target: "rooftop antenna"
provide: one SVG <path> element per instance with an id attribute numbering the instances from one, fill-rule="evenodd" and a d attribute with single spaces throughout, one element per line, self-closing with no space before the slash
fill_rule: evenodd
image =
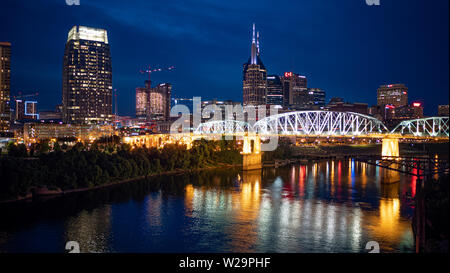
<path id="1" fill-rule="evenodd" d="M 257 43 L 257 51 L 258 57 L 260 53 L 259 42 L 259 31 L 257 31 L 257 41 L 256 39 Z"/>
<path id="2" fill-rule="evenodd" d="M 253 23 L 253 30 L 252 39 L 252 43 L 255 43 L 255 23 Z"/>

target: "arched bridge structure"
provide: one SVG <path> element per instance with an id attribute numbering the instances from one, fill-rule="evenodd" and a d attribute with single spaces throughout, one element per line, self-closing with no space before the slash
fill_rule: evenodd
<path id="1" fill-rule="evenodd" d="M 357 113 L 349 112 L 323 111 L 298 111 L 296 112 L 291 112 L 270 116 L 262 119 L 255 123 L 253 127 L 254 132 L 262 135 L 275 134 L 288 136 L 292 135 L 297 136 L 305 135 L 306 136 L 369 136 L 382 135 L 390 132 L 382 122 L 375 118 Z"/>
<path id="2" fill-rule="evenodd" d="M 256 134 L 261 136 L 272 135 L 286 136 L 349 137 L 360 137 L 383 138 L 389 137 L 394 138 L 401 138 L 408 137 L 420 139 L 421 138 L 439 138 L 444 139 L 449 137 L 449 117 L 433 117 L 403 121 L 392 130 L 390 130 L 379 120 L 373 117 L 353 112 L 321 111 L 298 111 L 274 115 L 261 119 L 252 125 L 244 121 L 228 120 L 215 120 L 202 123 L 192 131 L 195 136 L 224 135 L 233 135 Z"/>
<path id="3" fill-rule="evenodd" d="M 292 136 L 331 137 L 335 138 L 348 137 L 378 138 L 390 145 L 398 146 L 398 140 L 403 138 L 422 139 L 432 139 L 448 141 L 449 137 L 449 117 L 433 117 L 403 121 L 391 131 L 378 119 L 362 114 L 351 112 L 321 111 L 298 111 L 274 115 L 261 119 L 252 125 L 244 121 L 228 120 L 223 121 L 217 120 L 202 123 L 190 133 L 145 135 L 125 137 L 124 142 L 133 145 L 151 147 L 162 147 L 166 144 L 171 143 L 186 144 L 189 148 L 195 139 L 205 137 L 215 139 L 225 135 L 257 137 L 264 137 L 273 135 L 282 136 Z"/>
<path id="4" fill-rule="evenodd" d="M 392 130 L 390 134 L 393 135 L 399 134 L 403 136 L 426 137 L 432 137 L 449 138 L 449 117 L 430 117 L 428 118 L 416 119 L 403 121 L 399 124 Z"/>
<path id="5" fill-rule="evenodd" d="M 382 156 L 393 157 L 399 157 L 399 140 L 406 139 L 449 141 L 449 117 L 433 117 L 403 121 L 391 131 L 378 119 L 362 114 L 351 112 L 321 111 L 298 111 L 274 115 L 261 119 L 252 125 L 244 121 L 228 120 L 215 120 L 202 123 L 190 133 L 160 134 L 125 137 L 124 142 L 136 146 L 156 147 L 160 148 L 169 143 L 185 144 L 189 150 L 195 140 L 200 138 L 219 139 L 225 136 L 239 136 L 244 138 L 243 152 L 244 160 L 244 169 L 260 168 L 261 162 L 260 144 L 262 140 L 272 136 L 301 137 L 354 138 L 354 137 L 382 139 Z"/>

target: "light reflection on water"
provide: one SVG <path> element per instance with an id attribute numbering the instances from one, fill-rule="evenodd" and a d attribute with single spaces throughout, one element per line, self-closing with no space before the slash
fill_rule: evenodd
<path id="1" fill-rule="evenodd" d="M 413 239 L 411 224 L 412 209 L 406 197 L 416 192 L 414 178 L 352 160 L 331 160 L 274 169 L 246 172 L 236 170 L 208 171 L 197 174 L 163 177 L 137 183 L 118 186 L 93 192 L 24 205 L 20 208 L 8 208 L 8 213 L 0 225 L 0 252 L 63 252 L 66 240 L 79 241 L 82 252 L 363 252 L 367 241 L 378 241 L 382 252 L 413 252 Z M 380 182 L 387 177 L 400 182 L 387 185 Z"/>

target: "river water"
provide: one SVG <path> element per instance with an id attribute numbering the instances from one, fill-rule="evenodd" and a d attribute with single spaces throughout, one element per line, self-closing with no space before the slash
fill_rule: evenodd
<path id="1" fill-rule="evenodd" d="M 244 172 L 239 169 L 212 170 L 191 174 L 164 176 L 124 184 L 102 189 L 47 199 L 0 206 L 0 252 L 64 252 L 66 241 L 77 241 L 82 252 L 326 252 L 366 252 L 365 247 L 368 241 L 375 241 L 379 244 L 381 252 L 413 252 L 414 244 L 411 222 L 416 183 L 415 178 L 349 159 L 312 162 L 277 168 L 266 168 L 260 171 Z M 380 182 L 387 175 L 400 182 L 386 185 Z"/>

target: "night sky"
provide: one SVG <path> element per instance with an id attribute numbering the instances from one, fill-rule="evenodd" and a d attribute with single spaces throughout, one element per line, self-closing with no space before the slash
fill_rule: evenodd
<path id="1" fill-rule="evenodd" d="M 287 70 L 307 76 L 308 86 L 324 89 L 327 93 L 327 101 L 332 97 L 339 96 L 350 102 L 365 102 L 376 105 L 376 90 L 380 84 L 403 83 L 409 86 L 409 101 L 419 100 L 424 103 L 426 115 L 437 115 L 437 105 L 449 103 L 449 0 L 381 0 L 381 6 L 367 6 L 364 0 L 286 0 L 268 1 L 229 0 L 138 0 L 134 1 L 112 0 L 81 0 L 81 6 L 67 6 L 64 0 L 2 0 L 0 6 L 0 41 L 12 42 L 11 94 L 39 92 L 39 110 L 52 109 L 62 101 L 62 60 L 68 32 L 74 24 L 107 29 L 113 64 L 113 87 L 118 89 L 119 115 L 134 115 L 135 87 L 143 85 L 146 77 L 138 72 L 149 65 L 156 67 L 176 66 L 175 71 L 152 73 L 153 83 L 168 82 L 173 84 L 172 97 L 187 97 L 200 96 L 204 99 L 229 99 L 242 102 L 242 65 L 250 56 L 251 28 L 253 21 L 260 32 L 261 57 L 270 74 L 281 74 Z"/>

